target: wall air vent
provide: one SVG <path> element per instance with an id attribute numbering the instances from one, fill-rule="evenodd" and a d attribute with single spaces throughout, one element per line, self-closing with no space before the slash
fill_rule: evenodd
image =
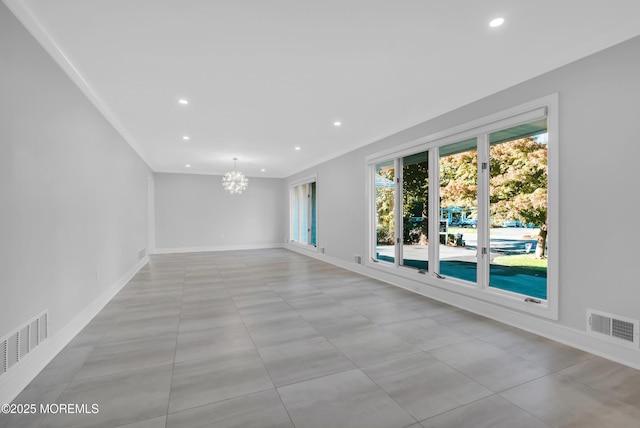
<path id="1" fill-rule="evenodd" d="M 0 378 L 24 358 L 48 337 L 48 313 L 45 311 L 12 331 L 0 339 Z"/>
<path id="2" fill-rule="evenodd" d="M 1 376 L 7 371 L 8 359 L 8 355 L 7 342 L 3 340 L 4 341 L 0 341 L 0 376 Z"/>
<path id="3" fill-rule="evenodd" d="M 607 340 L 634 348 L 638 348 L 640 341 L 640 330 L 639 332 L 640 321 L 589 309 L 587 311 L 587 332 L 593 335 Z"/>

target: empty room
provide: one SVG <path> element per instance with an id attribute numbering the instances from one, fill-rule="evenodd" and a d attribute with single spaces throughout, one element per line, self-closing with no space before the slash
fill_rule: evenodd
<path id="1" fill-rule="evenodd" d="M 640 427 L 640 298 L 637 231 L 640 98 L 640 3 L 636 0 L 584 1 L 281 0 L 1 0 L 0 11 L 0 427 L 158 428 L 211 427 L 425 428 Z"/>

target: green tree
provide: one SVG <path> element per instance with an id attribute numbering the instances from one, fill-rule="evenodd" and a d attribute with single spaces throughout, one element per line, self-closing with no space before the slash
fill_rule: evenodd
<path id="1" fill-rule="evenodd" d="M 376 187 L 376 203 L 377 223 L 376 232 L 378 244 L 394 244 L 395 215 L 394 210 L 394 187 L 389 187 L 383 186 L 381 187 Z M 394 183 L 394 169 L 379 170 L 377 174 L 389 182 Z"/>
<path id="2" fill-rule="evenodd" d="M 490 149 L 490 189 L 491 214 L 499 218 L 519 220 L 524 223 L 540 227 L 536 252 L 536 257 L 541 258 L 545 257 L 544 251 L 546 247 L 547 231 L 547 190 L 548 186 L 547 151 L 547 145 L 538 141 L 535 137 L 528 137 L 500 144 L 492 145 Z"/>
<path id="3" fill-rule="evenodd" d="M 404 242 L 418 243 L 423 235 L 428 240 L 428 200 L 429 192 L 428 188 L 429 184 L 428 161 L 423 160 L 415 163 L 408 163 L 403 166 L 403 213 L 404 235 Z M 421 217 L 422 221 L 416 225 L 411 222 L 411 217 Z"/>
<path id="4" fill-rule="evenodd" d="M 440 190 L 441 206 L 457 206 L 467 210 L 475 210 L 477 202 L 477 150 L 472 150 L 440 158 Z"/>

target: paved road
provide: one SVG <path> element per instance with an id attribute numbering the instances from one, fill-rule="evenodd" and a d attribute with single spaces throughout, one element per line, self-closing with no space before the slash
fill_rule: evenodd
<path id="1" fill-rule="evenodd" d="M 534 253 L 537 245 L 537 236 L 540 229 L 518 228 L 495 228 L 490 230 L 490 242 L 491 252 L 509 255 Z M 475 249 L 477 246 L 477 233 L 466 233 L 462 232 L 464 241 L 467 247 Z"/>
<path id="2" fill-rule="evenodd" d="M 491 230 L 490 240 L 491 246 L 491 252 L 494 256 L 499 255 L 509 255 L 534 253 L 537 245 L 537 234 L 540 229 L 516 228 L 496 228 Z M 477 241 L 477 235 L 474 231 L 465 233 L 465 229 L 461 229 L 465 243 L 465 247 L 444 246 L 440 246 L 440 260 L 452 259 L 467 260 L 471 257 L 476 257 Z M 415 260 L 427 260 L 427 246 L 411 245 L 404 245 L 403 250 L 404 258 Z M 393 246 L 379 246 L 378 253 L 382 255 L 393 257 L 394 253 Z"/>

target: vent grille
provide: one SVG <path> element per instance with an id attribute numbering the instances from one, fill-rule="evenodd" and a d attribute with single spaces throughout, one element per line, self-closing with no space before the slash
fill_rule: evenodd
<path id="1" fill-rule="evenodd" d="M 39 319 L 35 319 L 37 320 L 32 321 L 29 327 L 31 331 L 38 333 L 36 334 L 30 334 L 29 337 L 29 348 L 32 349 L 36 347 L 40 342 L 39 327 Z"/>
<path id="2" fill-rule="evenodd" d="M 611 336 L 619 338 L 630 342 L 634 342 L 634 325 L 633 323 L 617 319 L 612 319 L 612 329 Z"/>
<path id="3" fill-rule="evenodd" d="M 1 343 L 0 341 L 0 376 L 6 372 L 7 370 L 8 360 L 7 347 L 7 343 L 6 341 L 2 341 Z"/>
<path id="4" fill-rule="evenodd" d="M 15 365 L 48 337 L 48 315 L 46 311 L 19 327 L 0 339 L 0 377 L 9 371 Z"/>
<path id="5" fill-rule="evenodd" d="M 7 339 L 7 370 L 13 366 L 19 359 L 19 334 L 20 333 L 16 332 Z"/>
<path id="6" fill-rule="evenodd" d="M 591 314 L 591 327 L 592 331 L 597 332 L 602 334 L 611 335 L 611 318 L 597 314 Z"/>
<path id="7" fill-rule="evenodd" d="M 640 342 L 639 337 L 639 321 L 589 309 L 587 311 L 587 331 L 602 338 L 618 343 L 637 348 Z"/>

